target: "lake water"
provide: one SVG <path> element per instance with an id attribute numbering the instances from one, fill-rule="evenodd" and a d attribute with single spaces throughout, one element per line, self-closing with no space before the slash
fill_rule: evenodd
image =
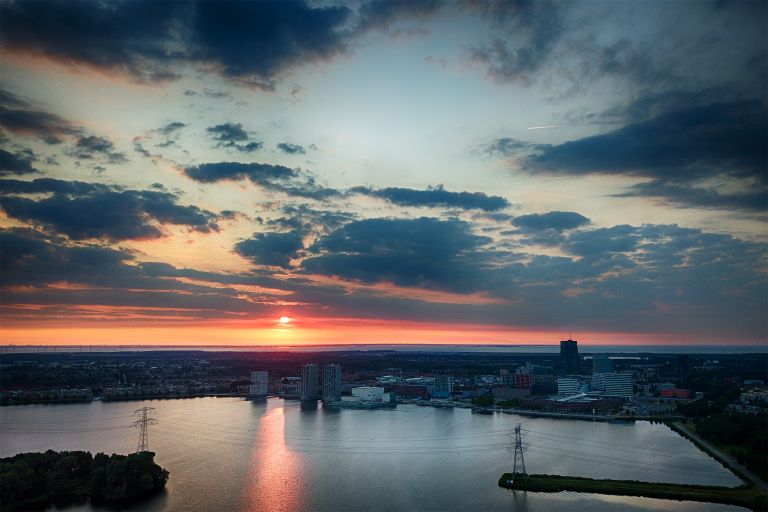
<path id="1" fill-rule="evenodd" d="M 525 460 L 528 472 L 667 482 L 737 486 L 741 480 L 686 440 L 662 425 L 641 422 L 625 425 L 565 420 L 537 419 L 502 414 L 478 415 L 464 409 L 447 409 L 402 405 L 392 410 L 303 410 L 298 402 L 271 399 L 266 402 L 251 402 L 233 398 L 203 398 L 195 399 L 0 407 L 0 456 L 45 449 L 129 453 L 136 449 L 138 430 L 129 428 L 134 410 L 145 405 L 156 408 L 157 425 L 150 426 L 150 449 L 156 452 L 156 461 L 171 472 L 166 492 L 132 509 L 145 511 L 384 511 L 607 511 L 735 511 L 744 509 L 723 505 L 573 493 L 550 494 L 514 492 L 496 487 L 499 476 L 512 468 L 510 432 L 519 421 L 526 432 Z M 66 510 L 92 510 L 86 505 Z"/>

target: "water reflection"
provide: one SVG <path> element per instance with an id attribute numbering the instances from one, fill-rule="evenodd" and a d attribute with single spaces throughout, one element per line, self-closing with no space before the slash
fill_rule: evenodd
<path id="1" fill-rule="evenodd" d="M 245 510 L 254 511 L 262 511 L 291 512 L 302 509 L 302 486 L 303 473 L 301 457 L 285 444 L 285 415 L 283 406 L 270 406 L 259 420 L 259 429 L 257 442 L 251 453 L 250 466 L 246 483 L 246 492 L 247 496 Z"/>
<path id="2" fill-rule="evenodd" d="M 0 410 L 0 456 L 51 448 L 128 453 L 136 449 L 136 431 L 128 428 L 134 410 L 144 405 L 158 407 L 159 424 L 151 427 L 150 442 L 159 463 L 171 472 L 166 494 L 136 505 L 132 512 L 285 511 L 381 512 L 430 510 L 472 512 L 606 511 L 745 512 L 738 508 L 722 505 L 572 493 L 551 494 L 511 492 L 496 486 L 499 475 L 511 469 L 511 456 L 506 450 L 510 430 L 520 421 L 527 432 L 526 466 L 531 473 L 555 473 L 604 478 L 676 481 L 680 483 L 738 485 L 739 480 L 715 461 L 663 425 L 640 422 L 630 426 L 497 415 L 476 415 L 467 410 L 449 410 L 403 405 L 391 410 L 337 410 L 322 408 L 301 412 L 300 403 L 275 399 L 259 403 L 221 397 L 155 402 L 99 402 L 61 406 L 13 406 Z M 85 503 L 66 512 L 95 511 Z"/>

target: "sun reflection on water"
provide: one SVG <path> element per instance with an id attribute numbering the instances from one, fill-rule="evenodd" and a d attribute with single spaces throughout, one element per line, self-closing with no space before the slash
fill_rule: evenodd
<path id="1" fill-rule="evenodd" d="M 299 454 L 289 449 L 285 442 L 285 423 L 284 408 L 280 406 L 268 410 L 260 419 L 258 441 L 253 448 L 247 482 L 247 511 L 263 511 L 292 512 L 303 509 L 302 472 L 302 461 Z"/>

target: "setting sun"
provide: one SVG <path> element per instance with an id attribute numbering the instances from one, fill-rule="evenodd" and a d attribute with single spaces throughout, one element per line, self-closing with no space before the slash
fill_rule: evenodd
<path id="1" fill-rule="evenodd" d="M 286 316 L 282 316 L 279 320 L 279 323 L 284 325 L 289 324 L 291 320 L 290 318 Z"/>

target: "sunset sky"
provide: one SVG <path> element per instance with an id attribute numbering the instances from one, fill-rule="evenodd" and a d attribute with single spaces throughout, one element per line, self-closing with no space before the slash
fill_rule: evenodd
<path id="1" fill-rule="evenodd" d="M 60 344 L 555 343 L 570 333 L 582 343 L 765 344 L 768 334 L 766 117 L 768 4 L 762 1 L 576 2 L 470 1 L 274 2 L 0 2 L 0 317 L 0 344 Z"/>

